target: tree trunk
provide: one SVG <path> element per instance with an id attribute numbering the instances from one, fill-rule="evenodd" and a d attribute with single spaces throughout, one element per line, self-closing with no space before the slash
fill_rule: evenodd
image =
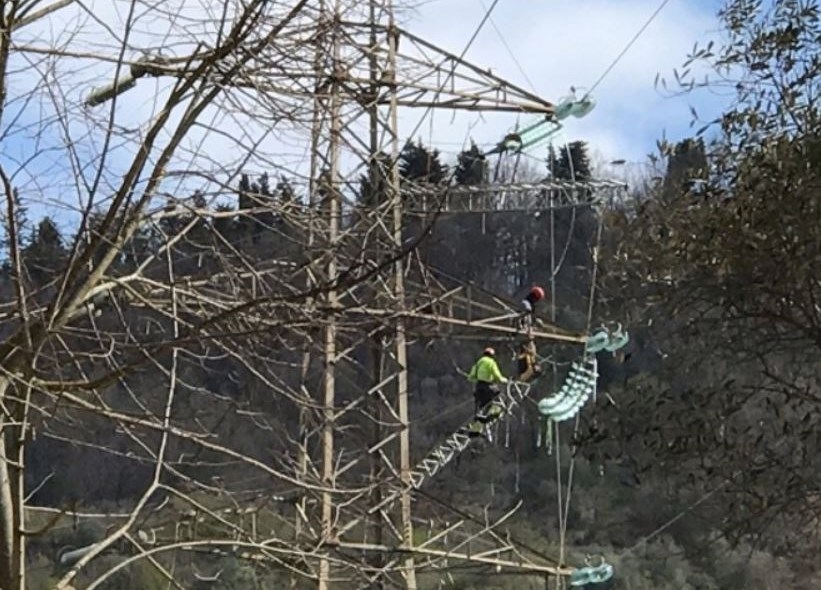
<path id="1" fill-rule="evenodd" d="M 13 448 L 7 445 L 7 441 L 13 440 L 13 431 L 14 425 L 9 426 L 5 417 L 0 415 L 0 590 L 23 590 L 22 562 L 23 550 L 22 544 L 21 525 L 18 521 L 17 515 L 21 513 L 18 503 L 22 501 L 17 489 L 20 477 L 19 469 L 10 463 L 16 454 Z M 0 378 L 0 402 L 4 399 L 8 381 L 4 378 Z"/>

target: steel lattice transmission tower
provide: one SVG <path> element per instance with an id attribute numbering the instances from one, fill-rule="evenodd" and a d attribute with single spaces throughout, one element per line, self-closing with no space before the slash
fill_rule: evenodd
<path id="1" fill-rule="evenodd" d="M 318 212 L 312 227 L 312 244 L 325 249 L 324 267 L 314 269 L 325 281 L 335 282 L 341 260 L 355 251 L 375 264 L 393 255 L 390 271 L 347 293 L 331 290 L 318 305 L 323 315 L 322 351 L 305 352 L 320 357 L 323 369 L 322 393 L 313 400 L 323 406 L 323 424 L 304 428 L 300 478 L 319 473 L 322 484 L 340 493 L 325 492 L 311 504 L 319 514 L 318 588 L 324 590 L 353 574 L 348 570 L 335 573 L 333 551 L 359 551 L 364 557 L 357 584 L 344 586 L 368 588 L 390 583 L 410 589 L 417 589 L 415 557 L 427 566 L 446 555 L 546 574 L 559 572 L 554 566 L 524 559 L 489 530 L 485 533 L 497 547 L 483 556 L 437 548 L 435 539 L 415 548 L 410 496 L 425 472 L 414 468 L 408 417 L 408 332 L 431 334 L 448 325 L 451 337 L 467 336 L 469 332 L 515 334 L 510 319 L 517 311 L 499 299 L 471 295 L 463 285 L 448 286 L 437 280 L 419 263 L 412 265 L 401 255 L 405 247 L 403 230 L 409 213 L 462 212 L 499 210 L 532 210 L 545 208 L 547 189 L 567 206 L 622 189 L 617 183 L 543 183 L 462 190 L 409 186 L 399 182 L 399 109 L 493 111 L 553 116 L 553 104 L 397 26 L 391 0 L 349 5 L 338 0 L 332 4 L 319 2 L 311 19 L 316 52 L 312 77 L 315 110 L 312 131 L 311 203 Z M 370 350 L 370 384 L 356 395 L 340 400 L 338 373 L 358 350 Z M 343 169 L 364 171 L 372 192 L 366 207 L 354 201 L 354 174 Z M 562 342 L 581 343 L 584 337 L 551 326 L 530 336 Z M 420 196 L 411 212 L 403 210 L 409 193 Z M 311 528 L 305 505 L 300 512 L 301 529 Z M 356 429 L 368 431 L 355 441 L 344 433 Z M 345 493 L 364 481 L 369 484 L 364 491 Z M 307 442 L 311 436 L 320 437 L 320 445 Z M 509 200 L 498 199 L 501 190 Z"/>
<path id="2" fill-rule="evenodd" d="M 608 182 L 549 182 L 459 187 L 417 185 L 399 180 L 399 111 L 423 115 L 432 110 L 524 113 L 548 121 L 557 111 L 552 103 L 398 26 L 392 0 L 303 0 L 290 8 L 289 18 L 264 23 L 272 29 L 257 53 L 230 81 L 237 94 L 256 92 L 261 120 L 308 138 L 307 202 L 273 206 L 297 254 L 243 274 L 206 277 L 214 302 L 227 306 L 235 304 L 227 285 L 234 281 L 255 294 L 269 281 L 280 281 L 274 295 L 306 289 L 317 293 L 305 306 L 286 307 L 289 321 L 278 327 L 283 348 L 299 351 L 299 384 L 289 386 L 287 400 L 295 406 L 300 426 L 290 442 L 294 451 L 281 460 L 302 485 L 289 520 L 294 531 L 275 538 L 291 537 L 297 557 L 287 564 L 296 574 L 292 586 L 301 588 L 306 575 L 320 588 L 417 588 L 417 570 L 430 571 L 449 560 L 546 575 L 567 575 L 571 570 L 532 554 L 494 531 L 494 523 L 461 522 L 446 526 L 417 543 L 412 510 L 413 493 L 470 443 L 457 432 L 433 448 L 412 448 L 409 425 L 408 390 L 408 339 L 512 337 L 522 334 L 513 321 L 519 314 L 516 303 L 425 267 L 414 253 L 417 238 L 441 215 L 490 214 L 501 211 L 535 211 L 595 204 L 624 189 L 623 184 Z M 148 59 L 132 65 L 126 76 L 89 96 L 88 104 L 97 104 L 133 86 L 141 76 L 186 78 L 197 64 Z M 587 336 L 547 324 L 526 334 L 532 339 L 579 347 Z M 511 409 L 527 398 L 529 387 L 516 385 L 507 392 Z M 266 539 L 255 522 L 250 531 L 242 522 L 234 525 L 250 540 Z"/>

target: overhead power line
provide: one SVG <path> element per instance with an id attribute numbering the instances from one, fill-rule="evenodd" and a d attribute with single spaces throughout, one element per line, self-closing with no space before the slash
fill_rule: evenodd
<path id="1" fill-rule="evenodd" d="M 613 69 L 627 52 L 655 19 L 664 7 L 668 4 L 669 0 L 663 0 L 658 7 L 613 61 L 586 93 L 585 98 L 591 94 Z"/>
<path id="2" fill-rule="evenodd" d="M 459 61 L 463 60 L 470 48 L 484 27 L 485 23 L 489 20 L 499 1 L 500 0 L 494 0 L 490 7 L 486 9 L 482 19 L 474 30 L 471 36 L 458 56 Z M 425 109 L 425 110 L 409 135 L 411 138 L 416 135 L 427 117 L 431 115 L 433 108 L 433 103 Z M 437 91 L 434 95 L 433 101 L 436 101 L 441 94 L 445 89 L 453 76 L 453 71 L 445 77 L 439 86 Z"/>
<path id="3" fill-rule="evenodd" d="M 509 45 L 505 36 L 498 27 L 492 17 L 489 17 L 489 21 L 497 35 L 497 36 L 526 82 L 535 94 L 537 91 L 536 87 L 528 76 L 522 65 Z M 478 0 L 483 9 L 487 11 L 487 8 L 483 0 Z"/>

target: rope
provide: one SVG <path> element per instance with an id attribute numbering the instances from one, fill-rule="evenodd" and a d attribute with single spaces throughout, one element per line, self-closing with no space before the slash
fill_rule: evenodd
<path id="1" fill-rule="evenodd" d="M 599 260 L 599 251 L 604 224 L 602 216 L 599 216 L 597 231 L 596 241 L 593 253 L 593 268 L 591 280 L 591 288 L 589 298 L 587 318 L 586 331 L 589 335 L 592 324 L 593 310 L 594 305 L 597 279 Z"/>
<path id="2" fill-rule="evenodd" d="M 591 286 L 588 307 L 586 332 L 589 333 L 592 324 L 593 310 L 595 298 L 599 257 L 598 255 L 603 231 L 603 220 L 600 216 L 597 229 L 597 233 L 595 245 L 593 253 L 593 270 L 591 280 Z M 571 461 L 568 469 L 567 492 L 566 500 L 564 506 L 564 512 L 560 520 L 560 525 L 562 528 L 560 534 L 560 557 L 563 563 L 565 552 L 565 542 L 567 522 L 569 512 L 575 468 L 576 449 L 575 445 L 571 452 Z M 576 440 L 580 426 L 581 416 L 579 413 L 574 421 L 573 439 Z M 558 444 L 558 427 L 557 430 L 557 446 Z"/>
<path id="3" fill-rule="evenodd" d="M 559 555 L 561 564 L 564 563 L 566 548 L 566 533 L 574 481 L 576 452 L 575 446 L 571 451 L 571 457 L 567 477 L 567 492 L 563 503 L 562 493 L 560 430 L 557 424 L 555 429 L 557 488 L 558 516 L 560 531 Z M 598 220 L 596 237 L 593 252 L 593 265 L 585 331 L 589 334 L 592 324 L 596 292 L 599 261 L 599 252 L 604 223 L 601 215 Z M 553 322 L 555 323 L 555 248 L 554 213 L 551 208 L 551 281 Z M 575 182 L 575 172 L 569 145 L 565 143 L 568 161 L 570 168 L 571 179 Z M 577 437 L 581 421 L 581 414 L 575 417 L 573 432 L 573 441 Z M 563 580 L 557 578 L 556 585 L 557 589 L 563 586 Z M 554 390 L 555 386 L 556 371 L 554 367 Z"/>
<path id="4" fill-rule="evenodd" d="M 561 464 L 560 428 L 558 423 L 556 423 L 555 430 L 555 441 L 556 451 L 555 455 L 556 471 L 558 512 L 559 530 L 559 560 L 560 566 L 564 564 L 566 547 L 565 545 L 566 529 L 565 511 L 563 510 L 562 489 Z M 558 589 L 561 580 L 557 579 L 556 584 Z M 569 504 L 570 489 L 568 487 L 568 506 Z"/>
<path id="5" fill-rule="evenodd" d="M 469 49 L 475 40 L 487 21 L 491 18 L 492 13 L 498 4 L 499 0 L 494 0 L 489 8 L 486 9 L 483 17 L 461 54 L 459 58 L 460 60 L 463 59 Z"/>
<path id="6" fill-rule="evenodd" d="M 561 462 L 561 448 L 560 427 L 558 422 L 555 426 L 555 455 L 559 536 L 559 563 L 563 565 L 565 558 L 565 546 L 566 524 L 565 511 L 563 511 Z M 550 287 L 551 291 L 551 320 L 555 325 L 556 317 L 556 279 L 557 275 L 555 245 L 555 211 L 553 207 L 553 196 L 551 192 L 550 225 L 551 259 Z M 576 181 L 569 146 L 565 143 L 570 164 L 571 181 Z M 554 365 L 552 375 L 554 392 L 557 388 L 558 384 L 558 374 L 557 369 Z M 561 579 L 557 577 L 556 582 L 557 590 L 563 585 Z M 570 233 L 567 237 L 568 245 L 570 240 Z M 548 425 L 552 423 L 548 417 Z M 551 169 L 551 176 L 555 173 Z M 551 158 L 551 167 L 553 163 Z"/>
<path id="7" fill-rule="evenodd" d="M 556 276 L 562 267 L 569 251 L 569 248 L 572 241 L 572 235 L 574 231 L 576 218 L 576 209 L 574 206 L 571 210 L 571 217 L 568 229 L 568 234 L 563 251 L 556 266 L 551 275 L 551 279 Z M 554 209 L 551 206 L 551 211 Z"/>
<path id="8" fill-rule="evenodd" d="M 555 277 L 560 270 L 569 251 L 569 248 L 572 241 L 572 235 L 575 229 L 576 215 L 576 209 L 574 206 L 571 210 L 571 219 L 569 224 L 567 237 L 563 251 L 557 264 L 551 263 L 552 271 L 551 278 Z M 566 137 L 562 134 L 565 138 L 565 143 L 572 182 L 576 185 L 575 170 L 573 165 L 572 156 Z M 552 212 L 555 204 L 551 201 L 551 223 L 553 223 L 553 216 Z M 553 258 L 553 253 L 550 257 Z M 550 145 L 552 146 L 552 141 Z M 555 322 L 555 317 L 553 321 Z M 555 301 L 555 292 L 554 299 Z"/>

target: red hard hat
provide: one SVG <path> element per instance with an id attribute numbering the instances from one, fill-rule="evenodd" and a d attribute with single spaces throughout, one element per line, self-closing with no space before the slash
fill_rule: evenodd
<path id="1" fill-rule="evenodd" d="M 531 293 L 536 296 L 537 300 L 544 298 L 545 294 L 544 290 L 540 287 L 539 286 L 535 286 L 531 289 Z"/>
<path id="2" fill-rule="evenodd" d="M 483 350 L 483 354 L 486 354 L 491 356 L 495 356 L 495 349 L 491 347 L 487 347 Z"/>

